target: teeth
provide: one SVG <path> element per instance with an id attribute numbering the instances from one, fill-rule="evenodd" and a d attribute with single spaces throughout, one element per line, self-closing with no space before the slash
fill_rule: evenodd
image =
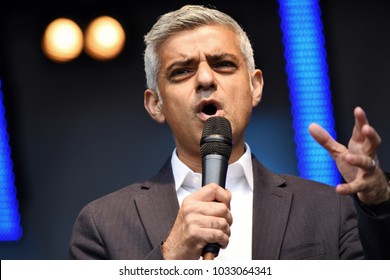
<path id="1" fill-rule="evenodd" d="M 204 106 L 202 110 L 202 112 L 208 115 L 215 115 L 217 111 L 217 109 L 214 105 L 210 104 L 209 104 L 205 106 Z"/>

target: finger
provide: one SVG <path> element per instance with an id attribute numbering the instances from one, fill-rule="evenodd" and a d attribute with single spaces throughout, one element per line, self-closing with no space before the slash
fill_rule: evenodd
<path id="1" fill-rule="evenodd" d="M 362 203 L 376 205 L 374 204 L 379 204 L 389 200 L 390 190 L 388 186 L 387 180 L 384 175 L 380 171 L 374 176 L 370 176 L 370 179 L 362 180 L 364 179 L 359 179 L 346 184 L 341 184 L 336 187 L 336 192 L 344 195 L 357 194 L 358 198 Z M 378 176 L 378 174 L 382 174 L 382 176 Z"/>
<path id="2" fill-rule="evenodd" d="M 223 203 L 218 202 L 214 201 L 210 202 L 206 202 L 193 200 L 186 200 L 188 196 L 183 202 L 182 206 L 180 210 L 183 214 L 183 218 L 187 224 L 197 224 L 203 227 L 208 227 L 207 219 L 214 218 L 221 218 L 225 220 L 227 224 L 231 225 L 233 222 L 233 217 L 231 212 L 229 208 Z M 202 219 L 205 219 L 206 223 L 203 223 Z"/>
<path id="3" fill-rule="evenodd" d="M 374 128 L 368 124 L 367 124 L 362 127 L 362 133 L 373 143 L 377 145 L 379 145 L 381 142 L 381 138 L 380 136 Z"/>
<path id="4" fill-rule="evenodd" d="M 357 126 L 361 128 L 363 125 L 368 124 L 368 119 L 365 112 L 361 107 L 357 106 L 354 111 L 355 122 L 357 125 Z"/>
<path id="5" fill-rule="evenodd" d="M 230 229 L 230 224 L 228 223 L 226 219 L 217 217 L 201 217 L 203 218 L 199 221 L 199 225 L 200 227 L 210 229 L 223 231 L 226 235 L 230 236 L 231 233 Z"/>
<path id="6" fill-rule="evenodd" d="M 372 144 L 376 146 L 380 144 L 381 140 L 380 136 L 372 126 L 370 126 L 367 117 L 365 113 L 360 107 L 356 107 L 354 111 L 355 119 L 355 124 L 353 132 L 351 139 L 358 142 L 362 142 L 366 140 L 367 137 L 369 139 L 368 140 L 372 142 Z"/>
<path id="7" fill-rule="evenodd" d="M 377 159 L 369 156 L 356 154 L 349 153 L 345 155 L 344 160 L 348 162 L 350 164 L 354 166 L 358 167 L 362 169 L 368 173 L 373 173 L 375 170 L 377 166 Z"/>
<path id="8" fill-rule="evenodd" d="M 220 230 L 224 232 L 228 235 L 230 236 L 230 229 L 231 223 L 230 223 L 223 217 L 199 215 L 193 215 L 188 217 L 185 221 L 190 225 L 195 225 L 200 229 L 198 230 L 205 229 L 211 229 Z M 198 231 L 196 228 L 195 233 Z"/>
<path id="9" fill-rule="evenodd" d="M 380 144 L 381 140 L 380 136 L 372 126 L 370 126 L 366 114 L 361 107 L 356 107 L 354 111 L 355 120 L 355 124 L 352 135 L 351 139 L 358 142 L 363 142 L 366 138 L 367 137 L 376 146 Z"/>
<path id="10" fill-rule="evenodd" d="M 324 129 L 319 125 L 315 123 L 312 123 L 309 127 L 309 131 L 311 135 L 315 140 L 318 143 L 323 147 L 330 153 L 333 158 L 335 158 L 339 155 L 346 152 L 347 150 L 345 146 L 341 144 L 334 140 L 332 136 Z"/>
<path id="11" fill-rule="evenodd" d="M 361 142 L 364 141 L 365 135 L 362 134 L 362 127 L 367 124 L 368 124 L 368 121 L 365 113 L 361 107 L 356 107 L 354 111 L 355 120 L 355 124 L 353 130 L 351 139 L 357 142 Z"/>
<path id="12" fill-rule="evenodd" d="M 364 147 L 364 152 L 369 155 L 373 157 L 376 152 L 377 149 L 381 143 L 381 138 L 377 132 L 373 127 L 368 124 L 365 124 L 362 128 L 362 135 L 364 135 L 366 137 L 367 143 Z"/>
<path id="13" fill-rule="evenodd" d="M 195 244 L 201 244 L 202 249 L 206 244 L 211 243 L 218 243 L 222 246 L 227 246 L 229 241 L 230 233 L 230 226 L 227 225 L 223 227 L 223 223 L 219 223 L 214 221 L 213 223 L 206 219 L 202 219 L 202 224 L 191 224 L 188 228 L 186 236 L 192 241 L 196 240 Z M 222 229 L 218 228 L 214 228 L 211 226 L 217 227 L 221 227 Z"/>
<path id="14" fill-rule="evenodd" d="M 223 231 L 224 233 L 230 237 L 231 233 L 231 229 L 230 225 L 226 219 L 222 218 L 214 218 L 212 219 L 211 220 L 211 228 Z"/>
<path id="15" fill-rule="evenodd" d="M 204 236 L 204 230 L 210 230 L 221 231 L 229 237 L 231 233 L 230 228 L 230 223 L 223 217 L 210 216 L 201 214 L 201 213 L 192 212 L 184 217 L 182 227 L 182 232 L 186 232 L 185 235 L 188 239 L 193 240 L 202 240 Z"/>
<path id="16" fill-rule="evenodd" d="M 202 231 L 203 233 L 204 246 L 211 243 L 218 243 L 221 247 L 222 249 L 226 248 L 229 243 L 229 235 L 228 235 L 222 231 L 218 230 L 210 229 L 205 229 Z"/>
<path id="17" fill-rule="evenodd" d="M 356 193 L 366 191 L 366 184 L 361 180 L 355 180 L 349 183 L 340 184 L 335 188 L 336 192 L 340 194 L 347 195 Z"/>
<path id="18" fill-rule="evenodd" d="M 222 218 L 226 220 L 229 225 L 231 225 L 233 221 L 232 215 L 230 210 L 225 204 L 218 202 L 206 202 L 208 203 L 203 203 L 199 205 L 201 207 L 198 212 L 199 213 L 204 216 L 215 217 Z"/>
<path id="19" fill-rule="evenodd" d="M 210 202 L 215 201 L 221 202 L 225 204 L 229 207 L 231 199 L 231 193 L 229 190 L 225 189 L 214 183 L 210 183 L 210 184 L 204 186 L 194 193 L 193 192 L 192 198 L 201 201 L 206 201 Z"/>

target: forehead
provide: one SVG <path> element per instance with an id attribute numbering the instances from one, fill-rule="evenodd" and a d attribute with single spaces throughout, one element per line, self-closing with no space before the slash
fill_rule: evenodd
<path id="1" fill-rule="evenodd" d="M 192 58 L 203 54 L 206 55 L 211 55 L 229 53 L 238 56 L 242 55 L 239 46 L 238 37 L 236 33 L 226 27 L 218 25 L 206 25 L 193 29 L 181 31 L 174 34 L 169 37 L 161 44 L 158 52 L 163 65 L 172 60 L 183 58 Z"/>

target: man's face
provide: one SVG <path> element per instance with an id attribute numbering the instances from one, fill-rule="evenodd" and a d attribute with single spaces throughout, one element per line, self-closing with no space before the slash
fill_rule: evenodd
<path id="1" fill-rule="evenodd" d="M 213 115 L 227 118 L 233 127 L 233 144 L 243 144 L 244 138 L 244 131 L 248 124 L 253 106 L 257 105 L 252 96 L 253 90 L 251 79 L 252 74 L 248 73 L 247 66 L 239 47 L 236 34 L 232 31 L 217 24 L 180 32 L 168 38 L 159 48 L 159 55 L 161 59 L 161 67 L 158 74 L 158 85 L 163 103 L 162 112 L 166 121 L 174 133 L 176 144 L 179 154 L 184 152 L 190 156 L 199 156 L 199 144 L 204 122 Z"/>

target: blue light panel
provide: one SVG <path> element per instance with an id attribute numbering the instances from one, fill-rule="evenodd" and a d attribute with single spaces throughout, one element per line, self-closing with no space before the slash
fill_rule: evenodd
<path id="1" fill-rule="evenodd" d="M 283 34 L 283 42 L 285 49 L 286 69 L 290 91 L 291 110 L 293 117 L 293 125 L 295 132 L 296 152 L 300 176 L 335 186 L 340 183 L 341 177 L 333 160 L 325 149 L 314 141 L 308 131 L 308 126 L 313 122 L 317 123 L 329 132 L 332 137 L 336 138 L 333 110 L 326 58 L 325 42 L 322 29 L 321 13 L 318 0 L 279 0 L 279 12 L 281 19 L 281 27 Z"/>
<path id="2" fill-rule="evenodd" d="M 5 116 L 5 110 L 3 104 L 3 94 L 1 90 L 1 79 L 0 81 L 0 241 L 12 241 L 19 240 L 22 235 L 22 230 L 20 226 L 20 217 L 18 211 L 18 202 L 16 196 L 16 189 L 14 185 L 14 178 L 12 161 L 10 156 L 11 154 L 10 148 L 8 142 L 8 135 L 6 129 L 7 126 Z"/>

